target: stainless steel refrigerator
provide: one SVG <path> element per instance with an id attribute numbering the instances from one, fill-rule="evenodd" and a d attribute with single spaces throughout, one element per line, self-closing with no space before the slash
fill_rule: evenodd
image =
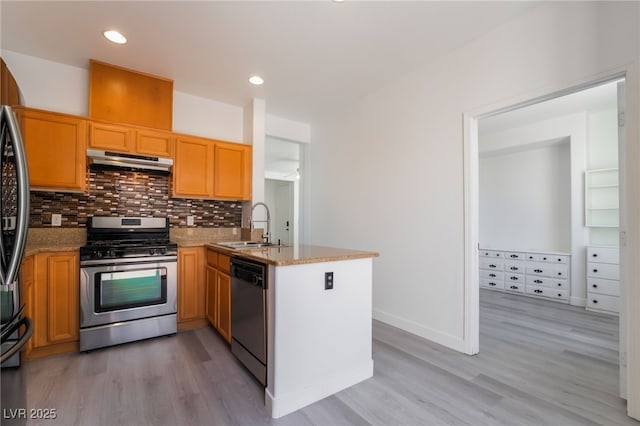
<path id="1" fill-rule="evenodd" d="M 27 162 L 20 130 L 11 106 L 0 105 L 0 162 L 2 173 L 0 184 L 1 200 L 0 208 L 2 219 L 2 230 L 0 234 L 0 327 L 1 347 L 0 362 L 2 367 L 14 367 L 20 364 L 19 353 L 33 333 L 32 322 L 24 314 L 20 301 L 19 288 L 19 273 L 27 238 L 29 214 L 29 183 Z"/>

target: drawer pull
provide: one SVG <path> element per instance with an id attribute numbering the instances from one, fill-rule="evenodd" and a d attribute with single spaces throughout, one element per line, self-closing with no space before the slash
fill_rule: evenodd
<path id="1" fill-rule="evenodd" d="M 556 273 L 559 275 L 557 276 L 561 276 L 564 274 L 561 272 Z"/>
<path id="2" fill-rule="evenodd" d="M 543 281 L 538 279 L 537 279 L 533 281 L 535 282 L 534 283 L 540 284 L 544 282 Z"/>
<path id="3" fill-rule="evenodd" d="M 496 283 L 492 282 L 487 283 L 491 286 L 496 286 Z"/>
<path id="4" fill-rule="evenodd" d="M 518 286 L 513 285 L 511 286 L 510 287 L 510 288 L 515 290 L 518 289 Z"/>
<path id="5" fill-rule="evenodd" d="M 510 270 L 516 271 L 520 268 L 513 266 L 509 268 L 512 269 Z"/>
<path id="6" fill-rule="evenodd" d="M 559 262 L 562 262 L 562 258 L 557 258 L 558 263 Z"/>
<path id="7" fill-rule="evenodd" d="M 596 284 L 592 284 L 593 289 L 594 288 L 598 288 L 598 285 Z"/>
<path id="8" fill-rule="evenodd" d="M 491 277 L 497 277 L 497 275 L 492 273 L 488 275 Z"/>
<path id="9" fill-rule="evenodd" d="M 557 283 L 558 288 L 559 287 L 562 287 L 562 283 Z"/>
<path id="10" fill-rule="evenodd" d="M 543 261 L 544 259 L 546 262 L 547 258 L 548 257 L 543 257 Z"/>
<path id="11" fill-rule="evenodd" d="M 593 303 L 596 304 L 599 302 L 597 300 L 593 300 Z"/>
<path id="12" fill-rule="evenodd" d="M 489 256 L 489 253 L 487 252 L 485 252 L 485 256 Z"/>
<path id="13" fill-rule="evenodd" d="M 562 297 L 562 294 L 560 293 L 558 293 L 558 297 Z"/>
<path id="14" fill-rule="evenodd" d="M 510 257 L 513 258 L 518 258 L 519 256 L 515 254 L 511 254 Z"/>
<path id="15" fill-rule="evenodd" d="M 541 290 L 538 289 L 534 290 L 534 292 L 540 294 L 538 293 L 543 293 L 543 291 Z"/>
<path id="16" fill-rule="evenodd" d="M 596 273 L 598 272 L 598 269 L 593 269 L 593 272 Z"/>
<path id="17" fill-rule="evenodd" d="M 496 253 L 496 256 L 498 257 L 501 255 L 498 253 Z"/>
<path id="18" fill-rule="evenodd" d="M 534 272 L 537 273 L 541 273 L 544 271 L 540 269 L 535 269 Z"/>
<path id="19" fill-rule="evenodd" d="M 492 268 L 496 268 L 497 266 L 498 265 L 490 264 L 489 267 Z"/>
<path id="20" fill-rule="evenodd" d="M 533 259 L 533 256 L 529 256 L 529 259 Z"/>
<path id="21" fill-rule="evenodd" d="M 515 276 L 511 276 L 510 279 L 514 281 L 520 280 L 519 279 L 519 278 Z"/>
<path id="22" fill-rule="evenodd" d="M 592 256 L 592 257 L 596 258 L 594 257 L 598 257 L 598 254 L 597 253 L 593 253 Z"/>

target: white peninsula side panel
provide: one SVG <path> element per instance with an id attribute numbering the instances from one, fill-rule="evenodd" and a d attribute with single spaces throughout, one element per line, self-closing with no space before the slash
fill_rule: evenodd
<path id="1" fill-rule="evenodd" d="M 372 258 L 271 267 L 269 295 L 268 354 L 268 376 L 264 402 L 274 418 L 278 418 L 335 393 L 373 376 L 372 343 Z M 334 289 L 325 290 L 325 272 L 333 272 Z"/>

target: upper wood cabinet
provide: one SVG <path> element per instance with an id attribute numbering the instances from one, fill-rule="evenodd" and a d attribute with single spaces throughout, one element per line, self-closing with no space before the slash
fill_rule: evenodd
<path id="1" fill-rule="evenodd" d="M 16 108 L 16 113 L 20 122 L 28 163 L 31 189 L 67 191 L 85 191 L 87 187 L 86 169 L 87 125 L 86 120 L 62 114 L 24 108 Z"/>
<path id="2" fill-rule="evenodd" d="M 237 200 L 246 200 L 251 199 L 252 159 L 252 147 L 248 145 L 220 142 L 216 141 L 214 153 L 214 196 L 218 198 L 227 198 Z"/>
<path id="3" fill-rule="evenodd" d="M 213 141 L 207 139 L 183 135 L 176 135 L 175 140 L 175 149 L 173 173 L 173 197 L 180 197 L 212 198 L 214 177 L 213 169 L 214 147 Z"/>
<path id="4" fill-rule="evenodd" d="M 173 175 L 173 197 L 216 199 L 251 200 L 252 155 L 252 146 L 183 135 L 176 135 Z"/>
<path id="5" fill-rule="evenodd" d="M 123 125 L 93 121 L 89 121 L 89 147 L 109 151 L 148 156 L 164 157 L 168 158 L 172 156 L 172 133 Z"/>

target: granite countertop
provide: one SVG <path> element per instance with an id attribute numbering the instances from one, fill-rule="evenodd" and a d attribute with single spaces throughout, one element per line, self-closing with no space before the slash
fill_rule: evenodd
<path id="1" fill-rule="evenodd" d="M 83 228 L 29 228 L 27 236 L 27 241 L 24 256 L 29 256 L 45 252 L 53 252 L 76 251 L 82 246 L 86 244 L 86 230 Z"/>
<path id="2" fill-rule="evenodd" d="M 207 247 L 213 248 L 219 251 L 224 251 L 240 257 L 242 257 L 277 266 L 283 266 L 348 260 L 378 257 L 379 253 L 365 251 L 310 245 L 278 246 L 244 249 L 231 249 L 214 244 L 207 244 Z"/>

